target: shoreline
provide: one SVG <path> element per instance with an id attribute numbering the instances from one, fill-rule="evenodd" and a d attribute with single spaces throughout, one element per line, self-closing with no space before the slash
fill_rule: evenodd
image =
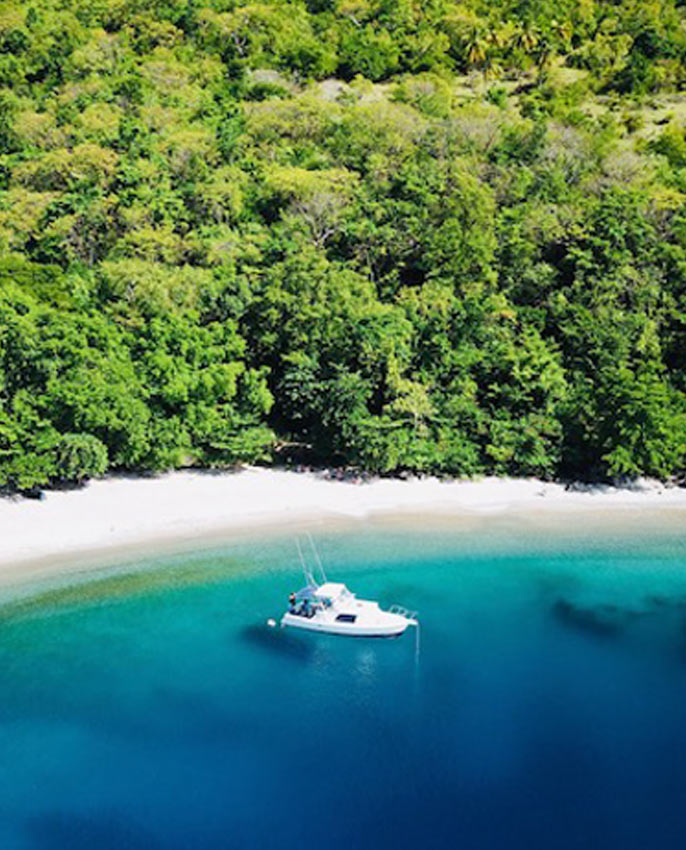
<path id="1" fill-rule="evenodd" d="M 605 522 L 614 516 L 637 522 L 647 514 L 686 520 L 686 489 L 643 480 L 629 489 L 598 485 L 572 487 L 533 479 L 484 478 L 479 480 L 443 481 L 436 479 L 378 479 L 362 483 L 333 480 L 320 473 L 249 467 L 237 472 L 176 471 L 153 478 L 112 477 L 92 482 L 79 490 L 49 491 L 41 502 L 15 498 L 0 499 L 0 586 L 17 586 L 133 560 L 137 556 L 178 553 L 221 545 L 239 537 L 326 526 L 351 527 L 361 521 L 415 522 L 474 526 L 485 520 L 507 519 L 522 525 L 555 519 L 558 524 L 571 520 L 576 529 Z"/>

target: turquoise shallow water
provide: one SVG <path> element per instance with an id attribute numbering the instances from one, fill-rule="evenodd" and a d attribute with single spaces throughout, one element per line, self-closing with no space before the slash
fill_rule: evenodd
<path id="1" fill-rule="evenodd" d="M 265 619 L 279 614 L 299 578 L 292 539 L 271 538 L 137 564 L 75 586 L 44 588 L 0 608 L 0 849 L 5 850 L 240 848 L 303 847 L 315 842 L 325 848 L 608 848 L 665 850 L 686 847 L 686 536 L 675 522 L 659 528 L 640 522 L 606 531 L 561 533 L 484 521 L 462 532 L 420 525 L 362 525 L 348 532 L 316 535 L 331 578 L 347 582 L 358 595 L 417 607 L 422 620 L 419 658 L 412 635 L 389 641 L 346 639 L 267 629 Z"/>

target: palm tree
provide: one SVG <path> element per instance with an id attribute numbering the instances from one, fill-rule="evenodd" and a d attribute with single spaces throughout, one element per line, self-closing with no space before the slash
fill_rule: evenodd
<path id="1" fill-rule="evenodd" d="M 488 38 L 481 27 L 472 27 L 468 33 L 464 41 L 464 47 L 468 63 L 473 66 L 480 66 L 484 64 L 488 55 L 489 43 Z"/>
<path id="2" fill-rule="evenodd" d="M 531 53 L 537 45 L 539 41 L 540 35 L 538 28 L 534 25 L 526 25 L 528 26 L 519 27 L 515 37 L 515 44 L 519 47 L 526 53 Z"/>
<path id="3" fill-rule="evenodd" d="M 573 31 L 572 26 L 569 21 L 560 22 L 556 20 L 552 20 L 550 24 L 551 33 L 555 36 L 561 47 L 564 53 L 568 50 Z"/>

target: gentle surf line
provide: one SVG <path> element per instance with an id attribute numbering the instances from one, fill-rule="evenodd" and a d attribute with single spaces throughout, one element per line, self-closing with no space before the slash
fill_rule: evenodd
<path id="1" fill-rule="evenodd" d="M 523 515 L 531 517 L 632 510 L 686 511 L 686 489 L 643 480 L 630 488 L 602 486 L 571 488 L 534 479 L 489 478 L 449 482 L 431 478 L 409 480 L 381 479 L 364 482 L 331 480 L 321 473 L 248 468 L 238 472 L 211 473 L 196 471 L 173 472 L 154 478 L 113 477 L 92 482 L 80 490 L 47 492 L 42 502 L 9 497 L 0 501 L 0 582 L 11 582 L 66 570 L 68 564 L 77 565 L 87 555 L 118 555 L 189 542 L 245 531 L 280 529 L 310 522 L 346 522 L 375 517 L 421 515 L 453 520 Z"/>

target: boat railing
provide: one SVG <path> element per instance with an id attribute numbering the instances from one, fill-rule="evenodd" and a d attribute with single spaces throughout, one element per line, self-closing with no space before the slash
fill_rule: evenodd
<path id="1" fill-rule="evenodd" d="M 417 621 L 418 617 L 417 618 L 418 612 L 416 611 L 412 611 L 401 605 L 395 604 L 390 606 L 389 612 L 403 617 L 409 620 Z"/>

